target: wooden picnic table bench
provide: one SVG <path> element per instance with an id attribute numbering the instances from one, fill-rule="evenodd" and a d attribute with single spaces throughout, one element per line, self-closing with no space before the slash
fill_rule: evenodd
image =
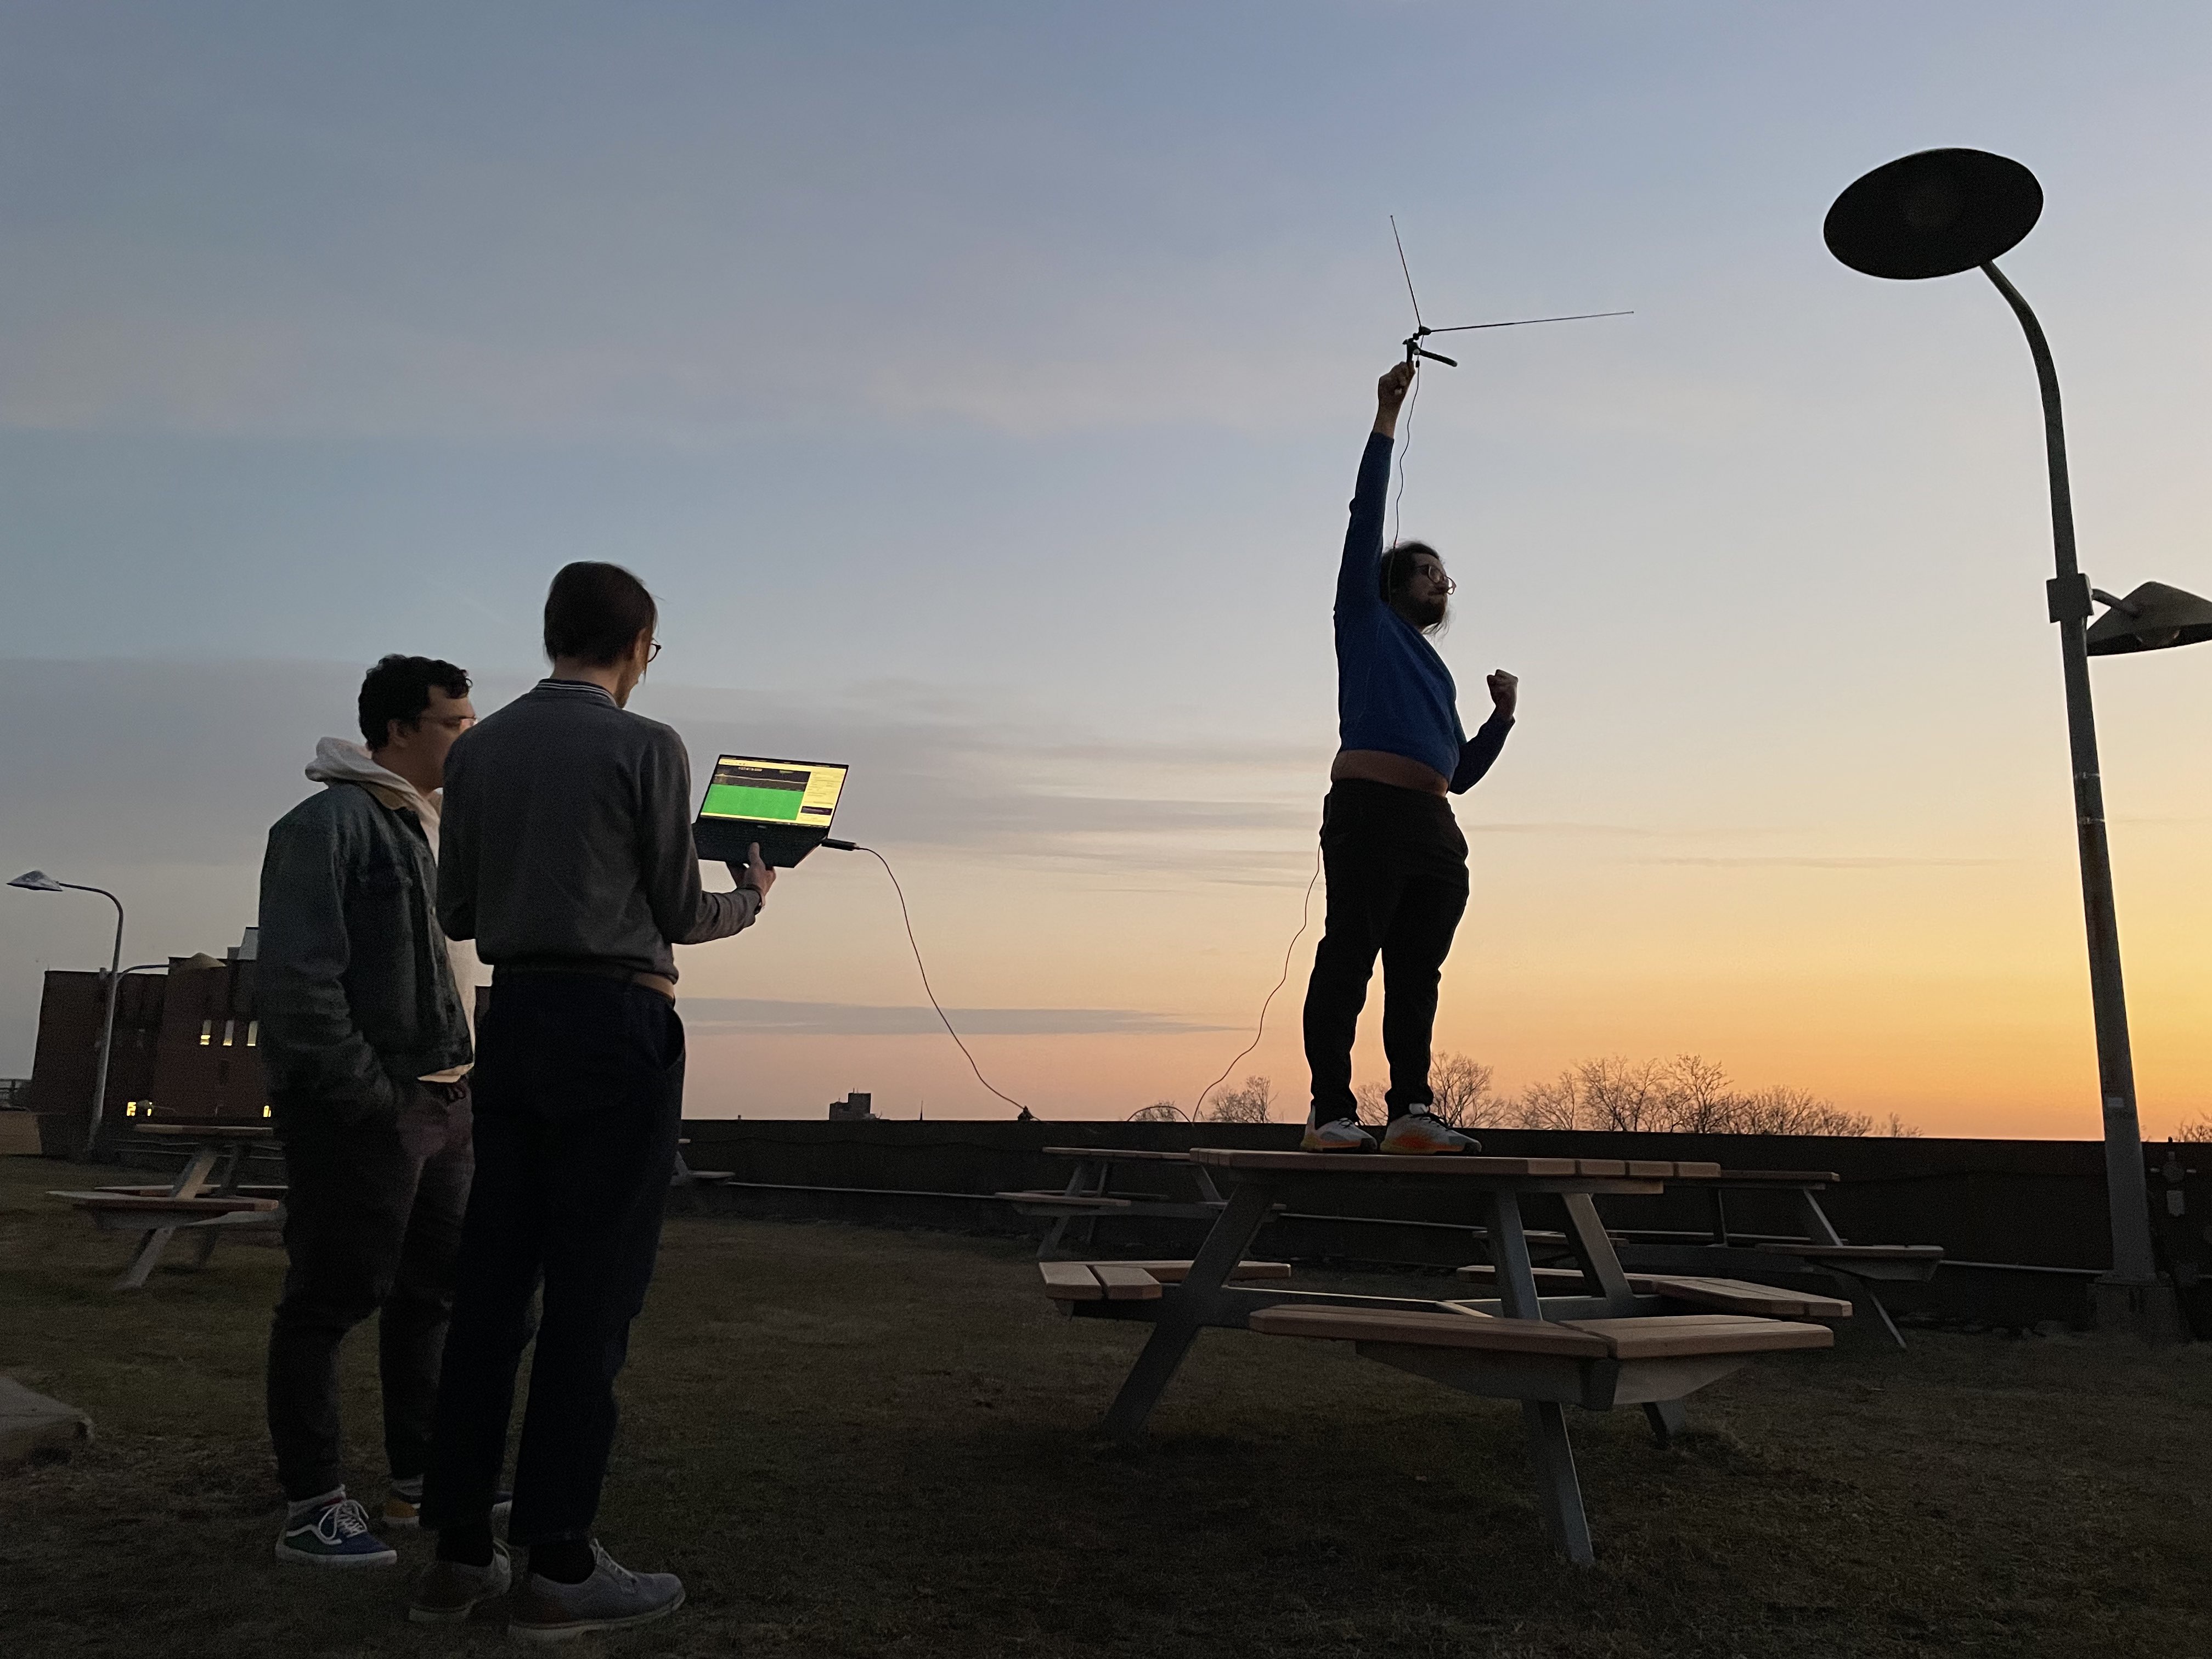
<path id="1" fill-rule="evenodd" d="M 1210 1174 L 1183 1152 L 1118 1148 L 1047 1146 L 1045 1156 L 1073 1161 L 1074 1170 L 1064 1189 L 1006 1191 L 995 1194 L 1023 1214 L 1048 1218 L 1053 1222 L 1039 1245 L 1038 1261 L 1056 1260 L 1066 1243 L 1070 1231 L 1079 1227 L 1081 1246 L 1090 1249 L 1094 1244 L 1096 1223 L 1101 1218 L 1213 1221 L 1224 1203 Z M 1162 1194 L 1114 1194 L 1109 1190 L 1119 1170 L 1127 1167 L 1158 1169 L 1170 1167 L 1190 1176 L 1196 1196 L 1179 1201 Z"/>
<path id="2" fill-rule="evenodd" d="M 1145 1321 L 1153 1329 L 1104 1420 L 1110 1437 L 1134 1440 L 1201 1329 L 1239 1328 L 1275 1336 L 1351 1340 L 1358 1354 L 1469 1392 L 1522 1403 L 1546 1525 L 1558 1547 L 1577 1565 L 1594 1559 L 1562 1409 L 1568 1403 L 1595 1410 L 1640 1405 L 1662 1443 L 1683 1425 L 1682 1400 L 1764 1352 L 1830 1346 L 1834 1338 L 1826 1324 L 1759 1316 L 1771 1310 L 1813 1317 L 1846 1317 L 1850 1305 L 1831 1298 L 1790 1297 L 1765 1286 L 1626 1274 L 1593 1202 L 1601 1194 L 1659 1194 L 1668 1179 L 1721 1174 L 1717 1165 L 1633 1160 L 1276 1152 L 1197 1148 L 1188 1155 L 1194 1166 L 1225 1178 L 1232 1187 L 1197 1255 L 1188 1262 L 1041 1262 L 1047 1294 L 1072 1316 Z M 1480 1210 L 1491 1249 L 1497 1298 L 1407 1298 L 1292 1289 L 1285 1264 L 1252 1261 L 1243 1253 L 1288 1182 L 1352 1178 L 1446 1182 Z M 1546 1271 L 1541 1283 L 1564 1294 L 1541 1295 L 1519 1207 L 1524 1194 L 1555 1194 L 1566 1210 L 1577 1271 Z"/>
<path id="3" fill-rule="evenodd" d="M 1705 1191 L 1712 1218 L 1710 1235 L 1652 1230 L 1614 1230 L 1624 1261 L 1632 1267 L 1730 1275 L 1753 1279 L 1766 1275 L 1790 1277 L 1814 1271 L 1843 1281 L 1871 1305 L 1889 1336 L 1901 1349 L 1906 1343 L 1871 1281 L 1923 1283 L 1938 1269 L 1944 1253 L 1941 1246 L 1928 1244 L 1852 1244 L 1842 1240 L 1816 1195 L 1841 1179 L 1832 1170 L 1727 1170 L 1679 1176 L 1676 1183 Z M 1803 1232 L 1802 1236 L 1748 1235 L 1732 1229 L 1727 1214 L 1726 1194 L 1750 1190 L 1785 1194 Z"/>
<path id="4" fill-rule="evenodd" d="M 239 1177 L 247 1151 L 274 1138 L 268 1125 L 173 1122 L 140 1124 L 135 1133 L 157 1139 L 185 1142 L 189 1147 L 184 1168 L 172 1185 L 109 1188 L 52 1193 L 91 1216 L 100 1231 L 139 1233 L 140 1247 L 113 1289 L 142 1289 L 177 1232 L 193 1234 L 196 1267 L 207 1264 L 219 1239 L 234 1231 L 278 1229 L 283 1225 L 282 1188 L 241 1188 Z"/>

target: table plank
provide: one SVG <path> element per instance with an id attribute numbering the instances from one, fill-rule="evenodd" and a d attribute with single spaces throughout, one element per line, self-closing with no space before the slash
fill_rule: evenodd
<path id="1" fill-rule="evenodd" d="M 1481 1176 L 1492 1178 L 1571 1177 L 1583 1173 L 1572 1158 L 1522 1158 L 1462 1155 L 1412 1155 L 1378 1153 L 1316 1153 L 1196 1147 L 1188 1154 L 1193 1162 L 1213 1168 L 1291 1175 L 1314 1173 L 1353 1173 L 1372 1175 L 1432 1174 L 1455 1176 Z"/>
<path id="2" fill-rule="evenodd" d="M 1190 1160 L 1187 1152 L 1120 1148 L 1085 1148 L 1065 1146 L 1048 1146 L 1042 1149 L 1043 1156 L 1077 1160 L 1112 1162 L 1146 1162 L 1188 1164 Z"/>
<path id="3" fill-rule="evenodd" d="M 1604 1338 L 1559 1323 L 1507 1318 L 1469 1318 L 1465 1312 L 1400 1313 L 1349 1308 L 1309 1308 L 1279 1306 L 1257 1310 L 1249 1317 L 1249 1328 L 1264 1334 L 1319 1337 L 1367 1342 L 1400 1342 L 1416 1346 L 1477 1348 L 1495 1351 L 1605 1358 L 1609 1349 Z"/>

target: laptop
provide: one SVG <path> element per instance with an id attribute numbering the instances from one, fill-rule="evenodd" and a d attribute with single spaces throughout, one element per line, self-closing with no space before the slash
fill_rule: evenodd
<path id="1" fill-rule="evenodd" d="M 693 829 L 697 854 L 704 860 L 743 865 L 751 844 L 758 843 L 764 863 L 775 867 L 794 866 L 828 836 L 848 769 L 844 764 L 724 755 L 717 759 Z"/>

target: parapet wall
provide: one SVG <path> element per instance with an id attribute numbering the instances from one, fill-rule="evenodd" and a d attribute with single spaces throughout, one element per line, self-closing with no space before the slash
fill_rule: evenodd
<path id="1" fill-rule="evenodd" d="M 1821 1200 L 1844 1237 L 1866 1243 L 1940 1243 L 1953 1260 L 2100 1270 L 2110 1262 L 2101 1146 L 2098 1142 L 1904 1138 L 1776 1137 L 1482 1130 L 1485 1150 L 1496 1154 L 1707 1159 L 1731 1168 L 1834 1170 L 1842 1179 Z M 1201 1145 L 1290 1149 L 1298 1133 L 1291 1127 L 1112 1122 L 828 1122 L 763 1120 L 696 1120 L 685 1124 L 694 1167 L 733 1171 L 737 1181 L 774 1185 L 978 1194 L 1064 1186 L 1070 1166 L 1042 1153 L 1047 1146 L 1097 1145 L 1179 1151 Z M 1437 1222 L 1467 1220 L 1444 1194 L 1425 1185 L 1333 1182 L 1289 1194 L 1291 1209 Z M 1607 1200 L 1607 1219 L 1620 1227 L 1704 1229 L 1711 1224 L 1705 1196 L 1686 1189 L 1658 1197 Z M 1781 1200 L 1760 1194 L 1731 1194 L 1728 1222 L 1737 1231 L 1798 1232 Z M 2185 1161 L 2204 1167 L 2184 1188 L 2190 1215 L 2212 1209 L 2212 1146 Z M 1177 1173 L 1129 1176 L 1128 1186 L 1177 1190 Z M 2165 1183 L 2153 1177 L 2154 1211 L 2162 1208 Z M 2163 1142 L 2146 1150 L 2154 1168 L 2166 1157 Z"/>

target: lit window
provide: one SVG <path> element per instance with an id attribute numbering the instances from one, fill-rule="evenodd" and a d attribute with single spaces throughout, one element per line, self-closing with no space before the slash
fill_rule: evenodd
<path id="1" fill-rule="evenodd" d="M 126 1118 L 134 1118 L 137 1115 L 138 1103 L 135 1101 L 127 1101 L 125 1113 Z"/>
<path id="2" fill-rule="evenodd" d="M 246 1046 L 252 1048 L 258 1046 L 258 1018 L 248 1022 L 246 1040 Z"/>
<path id="3" fill-rule="evenodd" d="M 212 1019 L 203 1019 L 199 1040 L 200 1046 L 210 1046 L 212 1039 Z"/>
<path id="4" fill-rule="evenodd" d="M 232 1020 L 226 1020 L 223 1026 L 222 1046 L 227 1047 L 233 1046 L 235 1022 Z"/>
<path id="5" fill-rule="evenodd" d="M 264 1103 L 263 1115 L 264 1119 L 271 1118 L 272 1114 L 270 1106 Z"/>

